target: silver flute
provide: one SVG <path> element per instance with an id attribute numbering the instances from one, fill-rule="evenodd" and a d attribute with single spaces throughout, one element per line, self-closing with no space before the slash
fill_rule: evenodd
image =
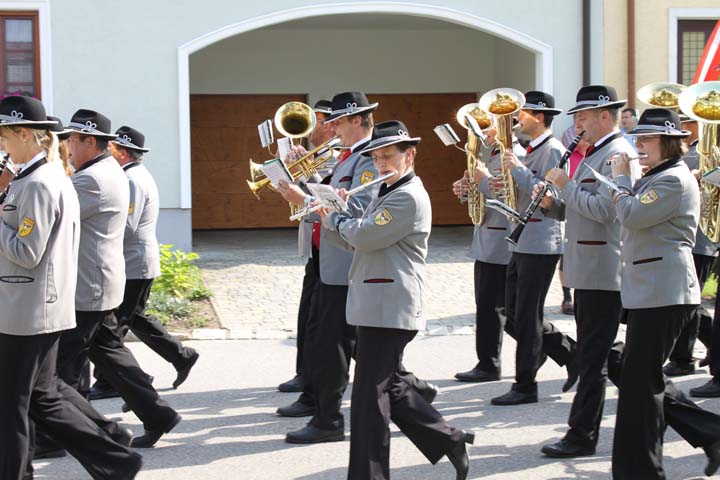
<path id="1" fill-rule="evenodd" d="M 629 155 L 628 157 L 630 161 L 634 160 L 638 160 L 647 158 L 648 155 L 644 153 L 639 153 L 636 155 Z M 613 160 L 620 157 L 622 154 L 618 153 L 611 156 L 609 160 L 606 163 L 606 165 L 611 165 Z"/>
<path id="2" fill-rule="evenodd" d="M 367 183 L 361 185 L 347 192 L 347 196 L 351 196 L 359 192 L 376 184 L 384 181 L 396 175 L 398 173 L 394 171 L 386 174 L 374 180 Z M 298 220 L 326 206 L 319 204 L 318 205 L 306 207 L 302 209 L 293 215 L 288 218 L 292 221 Z"/>

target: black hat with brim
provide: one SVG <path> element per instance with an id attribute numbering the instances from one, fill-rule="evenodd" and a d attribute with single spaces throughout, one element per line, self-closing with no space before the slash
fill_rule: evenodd
<path id="1" fill-rule="evenodd" d="M 634 136 L 660 135 L 681 138 L 686 138 L 692 135 L 690 131 L 679 129 L 682 122 L 677 112 L 668 109 L 662 108 L 652 108 L 644 110 L 635 128 L 626 134 Z"/>
<path id="2" fill-rule="evenodd" d="M 420 143 L 421 137 L 411 137 L 408 132 L 407 128 L 403 122 L 396 120 L 391 120 L 375 125 L 370 142 L 359 152 L 362 154 L 367 154 L 372 151 L 392 145 L 402 143 L 407 143 L 412 145 L 416 145 Z"/>
<path id="3" fill-rule="evenodd" d="M 327 100 L 318 100 L 313 107 L 313 111 L 316 113 L 322 113 L 328 115 L 332 114 L 332 105 L 331 101 Z"/>
<path id="4" fill-rule="evenodd" d="M 566 114 L 572 114 L 578 111 L 599 108 L 619 109 L 627 103 L 627 99 L 618 100 L 617 93 L 614 87 L 599 85 L 583 86 L 577 93 L 575 106 L 567 110 Z"/>
<path id="5" fill-rule="evenodd" d="M 524 110 L 529 110 L 546 114 L 547 115 L 557 115 L 562 113 L 562 110 L 555 108 L 555 101 L 553 96 L 545 92 L 539 91 L 529 91 L 524 94 L 526 100 L 525 104 L 520 108 Z"/>
<path id="6" fill-rule="evenodd" d="M 111 129 L 111 121 L 107 117 L 100 113 L 89 109 L 79 109 L 72 117 L 68 127 L 74 133 L 97 137 L 103 139 L 110 140 L 115 139 L 117 135 L 110 133 Z"/>
<path id="7" fill-rule="evenodd" d="M 72 132 L 73 131 L 69 129 L 65 129 L 60 118 L 48 115 L 47 117 L 48 121 L 54 121 L 57 123 L 51 127 L 50 130 L 55 133 L 59 140 L 67 140 Z"/>
<path id="8" fill-rule="evenodd" d="M 121 126 L 116 132 L 117 137 L 110 141 L 121 147 L 144 153 L 151 151 L 144 147 L 145 137 L 140 131 L 128 126 Z"/>
<path id="9" fill-rule="evenodd" d="M 7 127 L 14 126 L 35 129 L 51 129 L 57 122 L 48 119 L 44 106 L 41 101 L 32 97 L 22 96 L 8 96 L 0 101 L 0 127 Z"/>
<path id="10" fill-rule="evenodd" d="M 332 113 L 324 121 L 325 124 L 336 120 L 340 118 L 373 111 L 378 107 L 379 103 L 370 104 L 365 94 L 362 92 L 353 91 L 340 93 L 334 96 L 331 103 Z"/>

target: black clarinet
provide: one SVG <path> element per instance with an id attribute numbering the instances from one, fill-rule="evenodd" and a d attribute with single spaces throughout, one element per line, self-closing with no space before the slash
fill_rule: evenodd
<path id="1" fill-rule="evenodd" d="M 519 220 L 519 224 L 517 226 L 506 239 L 510 243 L 515 246 L 516 246 L 525 227 L 547 193 L 552 187 L 551 183 L 547 182 L 538 194 L 531 202 Z M 586 131 L 582 131 L 575 137 L 558 163 L 558 168 L 564 169 L 569 158 L 572 154 Z"/>
<path id="2" fill-rule="evenodd" d="M 12 163 L 10 160 L 10 154 L 6 154 L 4 155 L 0 155 L 0 174 L 5 168 L 5 167 Z M 0 204 L 3 204 L 6 198 L 10 185 L 9 183 L 6 188 L 0 193 Z"/>

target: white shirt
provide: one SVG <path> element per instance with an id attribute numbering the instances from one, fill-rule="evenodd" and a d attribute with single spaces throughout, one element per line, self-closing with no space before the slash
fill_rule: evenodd
<path id="1" fill-rule="evenodd" d="M 552 135 L 552 131 L 551 130 L 547 130 L 547 131 L 535 139 L 530 142 L 530 146 L 534 149 L 535 148 L 547 138 L 551 136 Z"/>

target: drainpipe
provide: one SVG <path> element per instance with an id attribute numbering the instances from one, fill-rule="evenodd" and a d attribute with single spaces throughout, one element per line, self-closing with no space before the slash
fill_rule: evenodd
<path id="1" fill-rule="evenodd" d="M 590 71 L 591 66 L 590 33 L 591 26 L 590 17 L 590 0 L 583 0 L 582 7 L 582 52 L 583 56 L 582 63 L 582 85 L 586 86 L 590 84 L 591 80 Z"/>
<path id="2" fill-rule="evenodd" d="M 628 102 L 628 106 L 634 108 L 635 106 L 636 77 L 635 44 L 635 0 L 627 0 L 627 43 L 628 53 L 627 58 L 628 90 L 627 94 Z"/>

